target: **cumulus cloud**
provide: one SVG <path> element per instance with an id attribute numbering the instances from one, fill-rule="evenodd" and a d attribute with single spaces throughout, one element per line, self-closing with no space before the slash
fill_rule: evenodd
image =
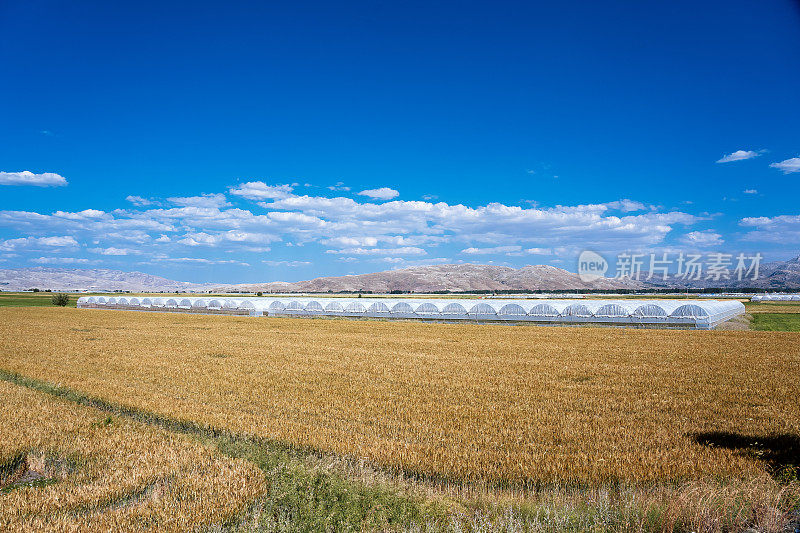
<path id="1" fill-rule="evenodd" d="M 618 210 L 624 212 L 632 212 L 639 211 L 647 209 L 646 205 L 640 202 L 627 199 L 624 199 L 612 202 L 609 202 L 605 204 L 609 209 Z"/>
<path id="2" fill-rule="evenodd" d="M 386 256 L 409 255 L 424 255 L 427 253 L 424 249 L 417 247 L 400 247 L 398 248 L 349 248 L 337 250 L 326 250 L 326 253 L 349 255 L 379 255 Z"/>
<path id="3" fill-rule="evenodd" d="M 485 255 L 507 253 L 520 252 L 523 248 L 518 245 L 513 245 L 509 246 L 486 247 L 482 248 L 472 247 L 461 250 L 461 253 L 473 255 Z"/>
<path id="4" fill-rule="evenodd" d="M 43 236 L 58 233 L 68 234 L 75 244 L 82 242 L 100 256 L 140 256 L 144 260 L 191 255 L 189 249 L 231 253 L 262 253 L 269 250 L 269 243 L 284 241 L 287 245 L 300 246 L 314 244 L 341 260 L 348 258 L 370 261 L 382 261 L 386 258 L 421 260 L 456 253 L 460 250 L 467 255 L 505 254 L 513 257 L 526 254 L 553 255 L 553 250 L 588 242 L 598 249 L 613 250 L 640 248 L 657 245 L 679 226 L 689 226 L 706 218 L 679 211 L 661 212 L 658 208 L 628 199 L 604 203 L 549 207 L 508 205 L 497 202 L 474 206 L 443 202 L 391 200 L 398 191 L 379 197 L 364 195 L 356 197 L 300 195 L 292 193 L 294 185 L 268 185 L 263 182 L 250 182 L 230 187 L 227 196 L 221 193 L 172 197 L 166 207 L 141 197 L 129 197 L 128 208 L 109 210 L 57 211 L 51 214 L 28 211 L 0 211 L 0 227 L 13 229 L 24 235 Z M 255 200 L 261 210 L 257 211 L 231 206 L 229 201 L 240 198 Z M 322 252 L 317 247 L 308 253 Z M 207 263 L 187 261 L 198 265 Z"/>
<path id="5" fill-rule="evenodd" d="M 124 199 L 129 202 L 138 207 L 141 207 L 153 205 L 155 203 L 151 200 L 140 196 L 130 195 Z"/>
<path id="6" fill-rule="evenodd" d="M 51 247 L 59 247 L 78 246 L 77 240 L 71 236 L 49 236 L 45 237 L 27 237 L 17 238 L 0 241 L 0 251 L 11 251 L 23 248 L 41 248 L 42 246 Z"/>
<path id="7" fill-rule="evenodd" d="M 763 153 L 763 150 L 756 151 L 750 150 L 738 150 L 724 156 L 715 162 L 720 163 L 725 163 L 744 160 L 751 159 L 757 157 Z"/>
<path id="8" fill-rule="evenodd" d="M 53 216 L 73 220 L 88 220 L 100 218 L 106 215 L 105 211 L 100 210 L 90 209 L 80 211 L 76 212 L 71 212 L 57 211 L 53 213 Z"/>
<path id="9" fill-rule="evenodd" d="M 135 255 L 139 255 L 143 253 L 141 250 L 137 249 L 127 248 L 110 247 L 106 248 L 90 248 L 89 250 L 90 252 L 108 256 L 120 256 Z"/>
<path id="10" fill-rule="evenodd" d="M 795 157 L 779 162 L 771 163 L 769 166 L 777 169 L 781 171 L 785 174 L 800 172 L 800 157 Z"/>
<path id="11" fill-rule="evenodd" d="M 188 263 L 192 263 L 208 265 L 223 265 L 227 264 L 231 265 L 250 266 L 248 263 L 236 260 L 216 260 L 204 258 L 184 257 L 158 257 L 153 259 L 153 261 L 160 262 Z"/>
<path id="12" fill-rule="evenodd" d="M 167 198 L 167 201 L 175 205 L 186 207 L 194 207 L 217 208 L 227 207 L 231 205 L 223 194 L 218 193 L 214 194 L 204 194 L 199 196 L 183 197 L 175 197 Z"/>
<path id="13" fill-rule="evenodd" d="M 701 231 L 696 231 L 688 233 L 682 238 L 683 242 L 690 245 L 702 247 L 709 246 L 715 246 L 722 245 L 724 241 L 721 234 L 717 233 L 712 230 L 705 230 Z"/>
<path id="14" fill-rule="evenodd" d="M 280 199 L 290 196 L 293 190 L 293 186 L 288 184 L 278 185 L 268 185 L 264 182 L 260 181 L 253 181 L 230 187 L 229 192 L 230 194 L 251 200 Z"/>
<path id="15" fill-rule="evenodd" d="M 777 244 L 800 243 L 800 215 L 781 215 L 772 217 L 747 217 L 740 220 L 739 225 L 750 230 L 744 234 L 743 239 L 747 241 L 760 242 L 767 242 Z"/>
<path id="16" fill-rule="evenodd" d="M 339 191 L 346 192 L 351 190 L 351 188 L 347 186 L 345 186 L 343 182 L 339 181 L 335 185 L 329 186 L 327 188 L 332 191 Z"/>
<path id="17" fill-rule="evenodd" d="M 62 257 L 40 257 L 31 259 L 32 262 L 40 264 L 88 264 L 92 262 L 88 259 L 84 258 Z"/>
<path id="18" fill-rule="evenodd" d="M 432 235 L 412 235 L 408 236 L 400 235 L 387 235 L 367 236 L 354 234 L 350 236 L 342 236 L 325 239 L 320 240 L 320 243 L 328 246 L 348 248 L 357 247 L 372 247 L 376 246 L 380 243 L 398 246 L 417 246 L 425 244 L 437 245 L 448 241 L 448 237 Z"/>
<path id="19" fill-rule="evenodd" d="M 553 255 L 555 251 L 551 248 L 543 248 L 535 247 L 533 248 L 529 248 L 524 250 L 525 253 L 533 255 Z"/>
<path id="20" fill-rule="evenodd" d="M 68 183 L 64 177 L 58 174 L 46 172 L 37 174 L 29 171 L 22 171 L 20 172 L 0 172 L 0 185 L 23 185 L 44 187 L 59 186 L 66 186 Z"/>
<path id="21" fill-rule="evenodd" d="M 177 241 L 180 244 L 191 246 L 216 246 L 225 243 L 268 243 L 281 239 L 273 234 L 254 233 L 238 230 L 228 230 L 228 231 L 212 233 L 204 232 L 196 232 L 187 234 Z"/>
<path id="22" fill-rule="evenodd" d="M 58 247 L 67 246 L 77 246 L 78 244 L 77 240 L 71 236 L 53 236 L 49 237 L 42 237 L 35 240 L 39 244 L 47 246 L 54 246 Z"/>
<path id="23" fill-rule="evenodd" d="M 358 193 L 359 195 L 381 200 L 390 200 L 398 196 L 399 196 L 399 191 L 386 187 L 380 187 L 382 188 L 364 190 Z"/>
<path id="24" fill-rule="evenodd" d="M 262 260 L 261 262 L 268 266 L 276 267 L 280 266 L 293 267 L 299 267 L 306 266 L 312 264 L 310 261 L 288 260 Z"/>

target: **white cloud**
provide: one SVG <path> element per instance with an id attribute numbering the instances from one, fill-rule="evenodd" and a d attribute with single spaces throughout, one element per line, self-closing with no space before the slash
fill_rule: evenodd
<path id="1" fill-rule="evenodd" d="M 380 187 L 382 188 L 364 190 L 358 193 L 359 195 L 381 200 L 390 200 L 398 196 L 399 196 L 399 191 L 386 187 Z"/>
<path id="2" fill-rule="evenodd" d="M 533 255 L 553 255 L 554 253 L 553 249 L 549 248 L 538 248 L 529 248 L 524 250 L 525 253 Z"/>
<path id="3" fill-rule="evenodd" d="M 739 225 L 748 228 L 752 228 L 743 237 L 744 241 L 767 242 L 785 245 L 789 243 L 795 244 L 800 243 L 800 215 L 780 215 L 772 217 L 747 217 L 740 220 Z"/>
<path id="4" fill-rule="evenodd" d="M 108 256 L 119 256 L 136 255 L 140 255 L 143 253 L 140 249 L 127 248 L 109 247 L 107 248 L 90 248 L 89 250 L 90 252 Z"/>
<path id="5" fill-rule="evenodd" d="M 153 259 L 153 261 L 162 262 L 188 263 L 192 263 L 208 265 L 216 265 L 227 264 L 243 266 L 251 266 L 247 263 L 236 260 L 213 260 L 205 258 L 177 257 L 159 257 Z"/>
<path id="6" fill-rule="evenodd" d="M 130 243 L 143 244 L 148 243 L 154 239 L 146 232 L 141 230 L 123 230 L 121 231 L 117 231 L 105 233 L 103 236 L 105 240 L 116 241 L 122 241 Z"/>
<path id="7" fill-rule="evenodd" d="M 0 241 L 0 251 L 7 252 L 19 249 L 21 247 L 25 246 L 29 243 L 28 238 L 14 238 Z"/>
<path id="8" fill-rule="evenodd" d="M 800 157 L 794 157 L 780 162 L 772 163 L 768 166 L 781 170 L 785 174 L 800 172 Z"/>
<path id="9" fill-rule="evenodd" d="M 431 258 L 419 258 L 409 259 L 402 257 L 386 257 L 384 258 L 376 259 L 375 262 L 386 262 L 394 265 L 392 269 L 406 268 L 416 266 L 422 266 L 458 262 L 462 261 L 455 261 L 450 258 L 439 257 Z"/>
<path id="10" fill-rule="evenodd" d="M 59 247 L 68 246 L 77 246 L 78 243 L 74 237 L 70 236 L 52 236 L 50 237 L 43 237 L 36 239 L 37 243 L 42 245 Z"/>
<path id="11" fill-rule="evenodd" d="M 718 163 L 724 163 L 744 160 L 751 159 L 757 157 L 763 153 L 763 150 L 756 151 L 748 150 L 738 150 L 734 152 L 723 156 L 723 157 L 716 161 Z"/>
<path id="12" fill-rule="evenodd" d="M 755 189 L 747 189 L 742 192 L 745 194 L 753 195 L 758 193 L 759 192 Z"/>
<path id="13" fill-rule="evenodd" d="M 275 267 L 279 266 L 298 267 L 306 266 L 312 264 L 310 261 L 286 260 L 278 260 L 280 261 L 272 260 L 262 260 L 261 262 L 266 265 Z"/>
<path id="14" fill-rule="evenodd" d="M 339 181 L 335 185 L 329 186 L 327 188 L 332 191 L 339 191 L 346 192 L 351 190 L 351 188 L 347 186 L 345 186 L 343 182 Z"/>
<path id="15" fill-rule="evenodd" d="M 100 218 L 106 215 L 105 211 L 92 209 L 87 209 L 82 211 L 76 212 L 71 212 L 57 211 L 53 213 L 53 216 L 73 220 L 87 220 Z"/>
<path id="16" fill-rule="evenodd" d="M 471 247 L 463 250 L 460 252 L 464 254 L 477 255 L 485 255 L 506 253 L 519 252 L 522 250 L 522 247 L 518 245 L 513 245 L 509 246 L 502 246 L 481 248 Z"/>
<path id="17" fill-rule="evenodd" d="M 397 246 L 418 246 L 424 244 L 430 244 L 434 245 L 446 242 L 448 238 L 439 236 L 425 235 L 412 235 L 408 236 L 398 235 L 381 235 L 373 236 L 353 235 L 349 236 L 334 237 L 329 239 L 323 239 L 319 241 L 322 244 L 335 247 L 373 247 L 381 243 Z"/>
<path id="18" fill-rule="evenodd" d="M 297 211 L 318 217 L 325 223 L 318 230 L 322 235 L 329 233 L 356 238 L 370 236 L 378 238 L 391 234 L 400 234 L 410 238 L 419 237 L 466 241 L 493 242 L 499 245 L 529 243 L 539 246 L 574 240 L 591 239 L 599 245 L 607 243 L 623 246 L 655 244 L 671 231 L 674 224 L 690 225 L 701 218 L 681 212 L 651 212 L 637 215 L 609 216 L 605 214 L 610 208 L 608 204 L 593 204 L 547 208 L 525 208 L 494 203 L 475 208 L 465 206 L 417 201 L 392 201 L 384 203 L 359 203 L 352 199 L 341 197 L 330 198 L 306 196 L 293 196 L 282 200 L 261 204 L 264 208 Z M 620 202 L 619 208 L 627 203 Z"/>
<path id="19" fill-rule="evenodd" d="M 225 243 L 267 243 L 279 240 L 279 237 L 269 234 L 254 233 L 238 230 L 229 230 L 229 231 L 213 233 L 202 232 L 198 232 L 186 234 L 183 238 L 177 241 L 180 244 L 191 246 L 216 246 Z"/>
<path id="20" fill-rule="evenodd" d="M 327 247 L 327 253 L 369 261 L 380 261 L 382 257 L 431 258 L 463 250 L 468 255 L 506 254 L 517 257 L 524 254 L 552 255 L 552 250 L 589 241 L 598 249 L 613 250 L 640 248 L 657 245 L 678 226 L 689 226 L 705 218 L 678 211 L 661 212 L 659 208 L 628 199 L 605 203 L 550 207 L 509 205 L 494 203 L 474 207 L 443 202 L 390 200 L 372 201 L 363 197 L 296 195 L 291 192 L 294 185 L 269 186 L 262 182 L 251 182 L 229 188 L 231 194 L 256 200 L 264 212 L 231 207 L 223 193 L 169 198 L 173 207 L 150 207 L 138 205 L 129 209 L 68 211 L 45 214 L 28 211 L 0 211 L 0 227 L 13 228 L 23 235 L 69 234 L 73 240 L 91 246 L 94 253 L 111 256 L 140 255 L 146 260 L 187 255 L 186 246 L 211 248 L 227 253 L 264 253 L 270 243 L 283 241 L 294 246 L 314 244 Z M 456 249 L 444 249 L 446 244 L 458 244 Z"/>
<path id="21" fill-rule="evenodd" d="M 705 230 L 701 231 L 696 231 L 688 233 L 682 238 L 683 242 L 690 245 L 703 247 L 706 246 L 717 246 L 722 245 L 724 241 L 721 234 L 717 233 L 712 230 Z"/>
<path id="22" fill-rule="evenodd" d="M 23 248 L 39 248 L 43 246 L 52 247 L 59 247 L 78 246 L 77 240 L 71 236 L 49 236 L 47 237 L 28 237 L 9 239 L 4 241 L 0 241 L 0 251 L 11 251 Z"/>
<path id="23" fill-rule="evenodd" d="M 153 205 L 155 203 L 151 200 L 140 196 L 130 195 L 124 199 L 129 202 L 136 206 L 141 207 Z"/>
<path id="24" fill-rule="evenodd" d="M 417 247 L 400 247 L 398 248 L 349 248 L 338 250 L 326 250 L 326 253 L 350 255 L 380 255 L 385 256 L 408 255 L 424 255 L 427 253 L 424 249 Z"/>
<path id="25" fill-rule="evenodd" d="M 62 257 L 40 257 L 31 259 L 31 261 L 36 263 L 43 264 L 88 264 L 92 262 L 88 259 L 84 258 Z"/>
<path id="26" fill-rule="evenodd" d="M 646 205 L 640 202 L 627 199 L 617 200 L 619 201 L 609 202 L 604 204 L 610 209 L 618 210 L 624 212 L 631 212 L 643 210 L 647 209 Z"/>
<path id="27" fill-rule="evenodd" d="M 217 193 L 215 194 L 204 194 L 199 196 L 183 197 L 172 197 L 166 199 L 171 203 L 179 206 L 188 207 L 219 208 L 226 207 L 231 205 L 223 194 Z"/>
<path id="28" fill-rule="evenodd" d="M 261 181 L 245 182 L 237 186 L 228 187 L 230 194 L 252 200 L 279 199 L 285 198 L 290 196 L 293 190 L 292 185 L 285 184 L 281 185 L 268 185 Z"/>
<path id="29" fill-rule="evenodd" d="M 360 246 L 375 247 L 378 243 L 378 238 L 373 236 L 360 236 L 358 237 L 342 236 L 323 240 L 322 243 L 330 246 L 353 247 L 362 247 Z"/>
<path id="30" fill-rule="evenodd" d="M 63 236 L 43 237 L 22 237 L 15 239 L 9 239 L 4 241 L 0 241 L 0 250 L 5 251 L 15 250 L 21 248 L 28 248 L 32 247 L 37 248 L 44 246 L 58 247 L 71 246 L 77 246 L 78 242 L 75 238 L 68 235 Z"/>
<path id="31" fill-rule="evenodd" d="M 66 179 L 58 174 L 54 173 L 44 173 L 36 174 L 26 170 L 21 172 L 0 172 L 0 185 L 24 185 L 44 187 L 57 186 L 65 186 L 68 184 Z"/>

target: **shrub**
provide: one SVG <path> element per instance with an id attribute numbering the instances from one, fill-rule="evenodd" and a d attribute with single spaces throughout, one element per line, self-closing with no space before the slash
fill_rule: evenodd
<path id="1" fill-rule="evenodd" d="M 54 293 L 51 299 L 53 305 L 60 306 L 64 307 L 64 306 L 68 305 L 69 301 L 69 295 L 62 293 Z"/>

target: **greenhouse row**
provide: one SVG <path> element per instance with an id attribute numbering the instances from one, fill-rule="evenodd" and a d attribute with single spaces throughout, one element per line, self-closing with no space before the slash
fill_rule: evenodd
<path id="1" fill-rule="evenodd" d="M 744 305 L 737 301 L 693 300 L 575 300 L 568 299 L 538 300 L 433 299 L 327 298 L 270 298 L 266 297 L 234 298 L 199 297 L 116 297 L 90 296 L 78 298 L 78 308 L 94 308 L 186 312 L 214 314 L 234 314 L 254 316 L 334 316 L 402 319 L 528 322 L 562 324 L 596 323 L 600 324 L 668 326 L 707 329 L 744 312 Z"/>
<path id="2" fill-rule="evenodd" d="M 757 302 L 760 301 L 800 301 L 800 295 L 796 294 L 765 294 L 763 295 L 756 295 L 752 296 L 751 301 Z"/>

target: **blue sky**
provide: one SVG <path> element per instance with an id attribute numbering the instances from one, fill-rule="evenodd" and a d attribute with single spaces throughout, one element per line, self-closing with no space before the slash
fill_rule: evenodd
<path id="1" fill-rule="evenodd" d="M 473 262 L 507 265 L 550 264 L 573 270 L 579 252 L 589 248 L 609 256 L 624 250 L 656 252 L 684 250 L 763 253 L 766 259 L 785 259 L 800 254 L 800 106 L 800 8 L 796 2 L 540 2 L 266 3 L 58 2 L 33 0 L 0 2 L 0 66 L 0 268 L 52 266 L 138 270 L 188 281 L 242 282 L 298 279 L 440 263 Z"/>

